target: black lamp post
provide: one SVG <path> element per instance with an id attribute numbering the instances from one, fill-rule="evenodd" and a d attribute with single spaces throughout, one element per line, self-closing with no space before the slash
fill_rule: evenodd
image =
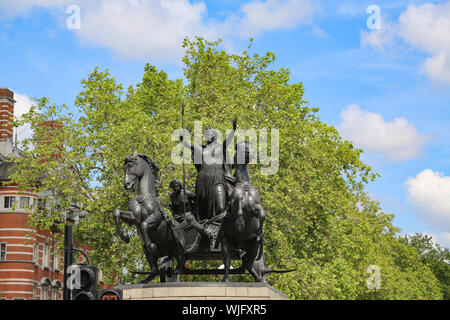
<path id="1" fill-rule="evenodd" d="M 67 285 L 68 276 L 67 271 L 68 267 L 72 265 L 73 263 L 72 249 L 73 247 L 73 226 L 70 224 L 65 224 L 64 248 L 64 271 L 63 296 L 63 300 L 70 300 L 70 290 Z"/>

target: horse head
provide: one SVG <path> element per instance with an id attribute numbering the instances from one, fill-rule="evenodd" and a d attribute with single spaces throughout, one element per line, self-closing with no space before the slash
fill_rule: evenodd
<path id="1" fill-rule="evenodd" d="M 238 184 L 232 194 L 230 201 L 231 217 L 235 225 L 236 231 L 240 232 L 244 231 L 246 225 L 250 223 L 252 219 L 258 216 L 258 210 L 257 205 L 260 203 L 259 194 L 251 183 L 241 183 L 243 184 Z"/>
<path id="2" fill-rule="evenodd" d="M 160 186 L 159 185 L 159 179 L 158 175 L 159 169 L 156 165 L 154 161 L 144 154 L 139 154 L 136 152 L 130 154 L 125 157 L 123 169 L 124 169 L 124 186 L 125 190 L 134 190 L 140 181 L 148 171 L 151 173 L 150 177 L 154 178 L 149 180 L 152 181 L 152 184 L 157 184 L 156 187 Z"/>

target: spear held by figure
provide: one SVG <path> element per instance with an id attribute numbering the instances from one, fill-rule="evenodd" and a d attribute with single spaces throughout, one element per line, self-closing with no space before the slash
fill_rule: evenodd
<path id="1" fill-rule="evenodd" d="M 185 201 L 186 201 L 185 197 L 186 193 L 185 182 L 185 171 L 184 152 L 184 148 L 183 146 L 182 153 L 182 157 L 183 175 L 183 216 L 187 215 L 186 214 Z M 182 131 L 184 135 L 184 103 L 182 103 Z"/>

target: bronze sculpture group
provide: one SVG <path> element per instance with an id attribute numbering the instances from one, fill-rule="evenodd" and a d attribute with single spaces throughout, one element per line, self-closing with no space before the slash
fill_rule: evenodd
<path id="1" fill-rule="evenodd" d="M 244 140 L 235 145 L 236 152 L 232 162 L 226 149 L 233 140 L 234 133 L 236 129 L 236 119 L 233 119 L 233 130 L 222 144 L 217 142 L 217 133 L 210 129 L 205 132 L 206 145 L 190 145 L 180 134 L 180 139 L 185 147 L 191 149 L 195 166 L 198 171 L 195 194 L 187 189 L 180 181 L 175 180 L 170 183 L 170 187 L 173 191 L 170 197 L 172 217 L 165 212 L 158 199 L 159 169 L 151 158 L 143 154 L 132 153 L 126 157 L 124 162 L 124 189 L 137 191 L 136 196 L 129 201 L 128 210 L 114 210 L 114 216 L 119 236 L 127 243 L 130 237 L 122 230 L 121 221 L 135 226 L 142 243 L 145 255 L 151 269 L 143 283 L 149 282 L 157 275 L 161 275 L 161 282 L 172 278 L 173 258 L 177 261 L 174 273 L 179 281 L 180 274 L 224 274 L 223 281 L 229 281 L 229 274 L 249 272 L 256 281 L 264 281 L 266 272 L 287 272 L 267 269 L 264 264 L 263 239 L 263 225 L 266 214 L 261 204 L 261 200 L 258 192 L 251 182 L 248 167 L 253 155 L 251 145 Z M 223 258 L 224 270 L 189 270 L 184 266 L 187 259 L 201 260 Z M 232 258 L 240 258 L 243 264 L 240 268 L 231 270 L 231 262 Z M 165 256 L 164 262 L 158 266 L 158 260 Z"/>

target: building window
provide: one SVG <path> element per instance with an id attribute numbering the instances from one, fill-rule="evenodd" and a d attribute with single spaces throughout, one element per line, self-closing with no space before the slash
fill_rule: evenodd
<path id="1" fill-rule="evenodd" d="M 5 196 L 4 199 L 4 208 L 12 208 L 15 202 L 15 197 L 13 196 Z"/>
<path id="2" fill-rule="evenodd" d="M 46 207 L 46 202 L 45 198 L 40 198 L 39 200 L 38 198 L 37 207 L 40 210 L 44 210 Z"/>
<path id="3" fill-rule="evenodd" d="M 39 263 L 39 243 L 35 243 L 33 249 L 33 262 L 38 265 Z"/>
<path id="4" fill-rule="evenodd" d="M 53 288 L 52 291 L 52 295 L 51 300 L 58 300 L 59 296 L 59 289 L 57 288 Z"/>
<path id="5" fill-rule="evenodd" d="M 53 270 L 59 270 L 59 256 L 60 255 L 57 254 L 53 255 Z"/>
<path id="6" fill-rule="evenodd" d="M 51 299 L 52 293 L 52 285 L 50 279 L 46 278 L 43 278 L 40 283 L 41 291 L 40 296 L 40 300 L 47 300 Z"/>
<path id="7" fill-rule="evenodd" d="M 46 241 L 44 244 L 43 257 L 43 267 L 49 267 L 49 245 Z"/>
<path id="8" fill-rule="evenodd" d="M 1 243 L 0 246 L 0 261 L 6 261 L 6 243 Z"/>
<path id="9" fill-rule="evenodd" d="M 27 208 L 25 207 L 29 206 L 30 202 L 30 197 L 20 197 L 19 202 L 20 209 L 21 208 Z"/>
<path id="10" fill-rule="evenodd" d="M 60 294 L 62 286 L 62 285 L 61 281 L 57 280 L 56 279 L 53 283 L 53 285 L 51 291 L 51 299 L 54 300 L 59 300 L 60 298 Z"/>
<path id="11" fill-rule="evenodd" d="M 48 298 L 48 286 L 44 285 L 42 285 L 41 288 L 41 295 L 40 300 L 47 300 Z"/>

